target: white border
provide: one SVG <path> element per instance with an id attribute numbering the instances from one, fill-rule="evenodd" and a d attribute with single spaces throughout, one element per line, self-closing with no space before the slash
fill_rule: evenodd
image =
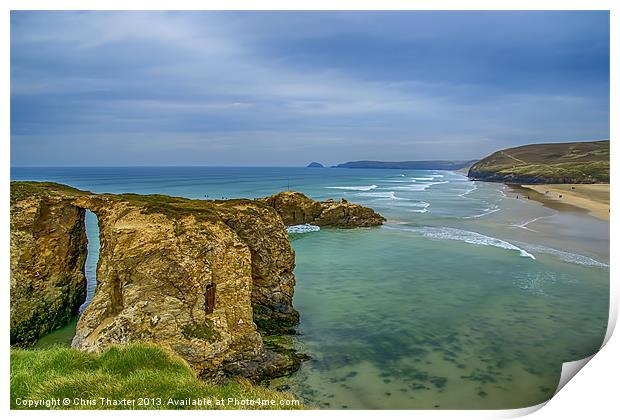
<path id="1" fill-rule="evenodd" d="M 618 131 L 619 113 L 618 76 L 620 69 L 618 58 L 619 47 L 618 32 L 620 7 L 612 0 L 575 0 L 469 0 L 358 0 L 354 1 L 338 0 L 291 1 L 273 0 L 177 0 L 173 1 L 159 0 L 129 2 L 125 0 L 92 1 L 84 0 L 4 0 L 0 6 L 0 81 L 0 144 L 3 163 L 0 167 L 4 181 L 0 186 L 2 193 L 1 213 L 4 220 L 0 227 L 2 233 L 3 251 L 0 257 L 4 274 L 3 302 L 9 301 L 9 207 L 10 129 L 9 125 L 10 93 L 10 10 L 201 10 L 451 10 L 611 10 L 611 138 L 615 138 Z M 611 301 L 610 320 L 603 351 L 593 357 L 576 380 L 571 381 L 539 411 L 546 404 L 519 410 L 471 411 L 391 411 L 387 415 L 402 418 L 467 418 L 476 419 L 513 417 L 536 412 L 531 418 L 542 419 L 556 418 L 581 419 L 586 416 L 596 418 L 610 418 L 611 413 L 618 413 L 617 390 L 619 366 L 616 354 L 620 355 L 620 340 L 612 335 L 618 312 L 618 277 L 616 268 L 617 244 L 614 234 L 619 233 L 617 222 L 611 218 L 611 252 L 610 287 Z M 1 351 L 4 380 L 1 384 L 3 405 L 11 417 L 38 418 L 43 415 L 83 418 L 85 412 L 18 412 L 9 410 L 9 344 L 8 329 L 4 329 Z M 189 411 L 179 415 L 193 417 L 236 418 L 249 416 L 274 418 L 315 416 L 316 411 L 294 412 L 209 412 Z M 335 411 L 321 411 L 319 415 L 330 417 L 374 415 L 373 413 L 349 410 Z M 131 412 L 132 417 L 169 417 L 180 414 L 172 411 L 158 412 Z M 9 325 L 9 305 L 5 305 L 1 314 L 0 325 Z M 617 208 L 618 199 L 612 187 L 611 207 Z M 88 417 L 101 418 L 109 414 L 101 412 L 89 412 Z M 618 162 L 617 148 L 612 146 L 612 162 Z M 612 185 L 617 185 L 618 177 L 612 170 Z"/>

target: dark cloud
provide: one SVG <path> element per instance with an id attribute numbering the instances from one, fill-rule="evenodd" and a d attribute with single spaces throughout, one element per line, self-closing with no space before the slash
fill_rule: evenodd
<path id="1" fill-rule="evenodd" d="M 396 159 L 476 158 L 503 147 L 532 142 L 609 138 L 609 14 L 605 12 L 102 12 L 13 12 L 11 18 L 11 155 L 13 165 L 85 165 L 180 164 L 297 165 L 313 159 L 330 163 L 356 159 Z"/>

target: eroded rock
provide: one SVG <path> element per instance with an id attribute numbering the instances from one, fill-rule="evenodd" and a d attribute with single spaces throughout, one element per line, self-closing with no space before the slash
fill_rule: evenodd
<path id="1" fill-rule="evenodd" d="M 293 272 L 295 265 L 295 255 L 289 241 L 285 227 L 281 219 L 273 209 L 259 201 L 244 201 L 237 200 L 224 202 L 218 205 L 219 212 L 226 225 L 233 229 L 239 237 L 247 246 L 250 253 L 253 285 L 252 292 L 253 318 L 260 331 L 270 334 L 285 333 L 291 333 L 292 329 L 299 321 L 299 315 L 292 305 L 293 294 L 296 280 Z"/>
<path id="2" fill-rule="evenodd" d="M 349 202 L 344 199 L 339 201 L 329 200 L 321 202 L 313 200 L 299 192 L 286 191 L 260 200 L 264 202 L 275 209 L 281 217 L 285 225 L 289 226 L 305 224 L 313 224 L 319 226 L 328 226 L 340 228 L 351 228 L 379 226 L 387 220 L 370 208 Z"/>
<path id="3" fill-rule="evenodd" d="M 292 305 L 295 281 L 293 272 L 295 260 L 285 227 L 285 222 L 310 219 L 322 225 L 349 227 L 379 225 L 384 219 L 369 209 L 342 201 L 318 203 L 300 194 L 290 196 L 290 206 L 301 211 L 295 216 L 269 204 L 270 199 L 213 201 L 195 200 L 158 195 L 94 194 L 51 183 L 16 182 L 11 185 L 12 198 L 11 207 L 11 327 L 22 342 L 31 342 L 44 333 L 67 322 L 84 300 L 85 280 L 83 270 L 86 253 L 84 210 L 89 209 L 98 216 L 101 243 L 95 296 L 79 319 L 72 347 L 96 353 L 111 345 L 140 341 L 154 342 L 171 349 L 188 361 L 203 378 L 217 379 L 230 374 L 256 378 L 273 377 L 297 368 L 303 358 L 277 346 L 265 346 L 261 333 L 267 334 L 291 332 L 300 317 Z"/>
<path id="4" fill-rule="evenodd" d="M 11 345 L 31 345 L 41 336 L 68 323 L 85 298 L 85 282 L 84 267 L 87 247 L 84 220 L 84 210 L 68 203 L 60 198 L 41 195 L 29 195 L 21 196 L 11 189 L 10 236 L 11 275 L 10 284 L 10 335 Z"/>

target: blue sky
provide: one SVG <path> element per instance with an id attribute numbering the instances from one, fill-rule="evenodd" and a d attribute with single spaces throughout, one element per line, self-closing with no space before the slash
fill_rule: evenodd
<path id="1" fill-rule="evenodd" d="M 313 160 L 331 164 L 352 160 L 477 159 L 501 148 L 530 143 L 609 138 L 609 14 L 605 12 L 469 12 L 11 12 L 11 165 L 301 165 Z"/>

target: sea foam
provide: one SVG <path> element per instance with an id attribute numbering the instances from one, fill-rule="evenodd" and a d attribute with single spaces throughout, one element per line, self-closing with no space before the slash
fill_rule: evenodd
<path id="1" fill-rule="evenodd" d="M 412 203 L 411 202 L 411 206 L 414 207 L 422 207 L 419 209 L 410 210 L 413 212 L 420 213 L 426 213 L 428 210 L 429 205 L 430 207 L 430 203 L 422 201 L 418 201 L 420 202 Z"/>
<path id="2" fill-rule="evenodd" d="M 473 215 L 471 216 L 464 216 L 463 219 L 471 219 L 480 218 L 499 211 L 501 210 L 499 207 L 495 206 L 496 207 L 492 207 L 484 209 L 482 213 Z"/>
<path id="3" fill-rule="evenodd" d="M 590 267 L 609 268 L 609 264 L 604 263 L 583 255 L 563 251 L 541 245 L 523 244 L 519 244 L 529 251 L 547 254 L 555 256 L 565 262 L 586 266 Z"/>
<path id="4" fill-rule="evenodd" d="M 296 234 L 313 232 L 320 231 L 320 227 L 315 225 L 307 224 L 303 224 L 299 225 L 296 225 L 290 226 L 286 228 L 288 233 L 296 233 Z"/>
<path id="5" fill-rule="evenodd" d="M 490 246 L 514 251 L 518 251 L 521 256 L 537 260 L 534 256 L 525 250 L 514 245 L 506 241 L 497 238 L 491 237 L 475 232 L 447 227 L 412 227 L 408 228 L 398 227 L 393 229 L 402 230 L 420 234 L 426 237 L 435 239 L 461 241 L 470 244 L 484 246 Z"/>
<path id="6" fill-rule="evenodd" d="M 388 191 L 384 192 L 377 192 L 359 193 L 355 195 L 357 196 L 364 197 L 368 197 L 381 199 L 398 200 L 409 200 L 406 198 L 404 198 L 396 196 L 394 191 Z"/>
<path id="7" fill-rule="evenodd" d="M 346 190 L 357 191 L 369 191 L 378 188 L 378 186 L 376 185 L 369 185 L 367 186 L 333 186 L 327 187 L 325 188 L 334 189 Z"/>
<path id="8" fill-rule="evenodd" d="M 414 184 L 410 185 L 402 186 L 396 186 L 392 188 L 394 189 L 404 191 L 424 191 L 430 187 L 432 185 L 428 184 Z"/>

